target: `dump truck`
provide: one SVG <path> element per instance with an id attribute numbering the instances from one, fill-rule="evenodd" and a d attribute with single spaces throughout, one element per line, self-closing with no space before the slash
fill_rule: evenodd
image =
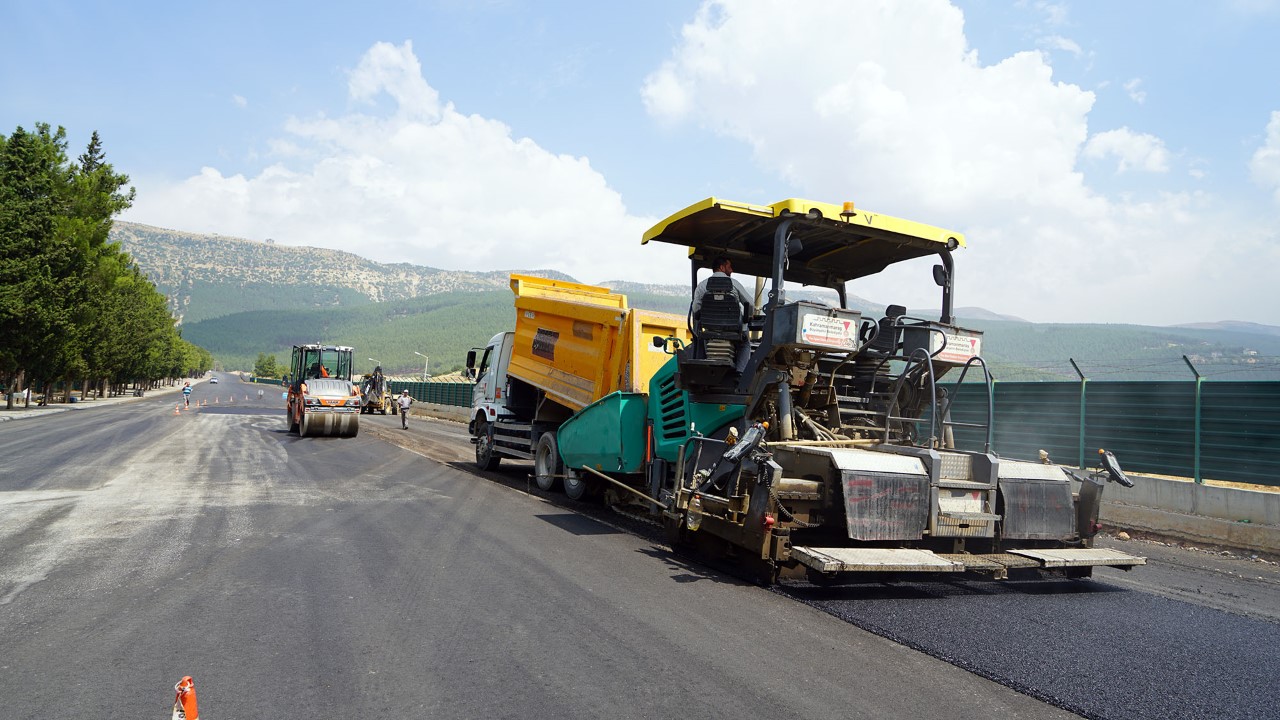
<path id="1" fill-rule="evenodd" d="M 362 402 L 360 414 L 368 414 L 379 413 L 386 416 L 389 406 L 393 405 L 392 400 L 388 396 L 388 385 L 382 370 L 381 366 L 377 366 L 372 373 L 366 373 L 361 377 L 360 388 Z"/>
<path id="2" fill-rule="evenodd" d="M 509 280 L 515 297 L 516 329 L 495 335 L 484 348 L 471 350 L 467 357 L 468 372 L 476 379 L 469 427 L 476 450 L 476 464 L 487 471 L 496 468 L 503 457 L 535 461 L 537 485 L 546 490 L 563 483 L 565 492 L 575 499 L 585 496 L 589 484 L 577 475 L 561 473 L 555 432 L 564 421 L 616 392 L 648 393 L 648 379 L 670 358 L 652 341 L 672 337 L 689 339 L 685 319 L 677 315 L 628 307 L 627 296 L 602 287 L 515 274 Z"/>
<path id="3" fill-rule="evenodd" d="M 294 345 L 292 350 L 290 372 L 283 382 L 288 388 L 286 399 L 286 419 L 289 432 L 295 432 L 302 436 L 353 437 L 357 436 L 362 402 L 359 388 L 351 382 L 353 367 L 353 347 L 317 344 Z"/>
<path id="4" fill-rule="evenodd" d="M 709 198 L 671 215 L 645 233 L 641 243 L 670 242 L 688 248 L 691 279 L 728 258 L 734 270 L 767 283 L 767 297 L 748 318 L 728 276 L 709 277 L 679 331 L 651 340 L 666 360 L 643 383 L 625 387 L 609 380 L 620 359 L 602 351 L 594 362 L 559 350 L 559 343 L 585 320 L 568 304 L 553 318 L 523 309 L 517 289 L 517 331 L 491 340 L 480 369 L 472 427 L 481 467 L 508 451 L 498 427 L 520 425 L 521 451 L 532 446 L 536 476 L 561 480 L 566 492 L 582 498 L 604 488 L 606 500 L 625 509 L 641 508 L 663 525 L 672 547 L 739 568 L 764 583 L 801 575 L 816 583 L 940 575 L 1003 579 L 1052 574 L 1087 578 L 1098 565 L 1130 569 L 1146 559 L 1094 546 L 1103 489 L 1108 482 L 1131 483 L 1112 454 L 1100 450 L 1097 470 L 1075 469 L 1040 460 L 1004 458 L 993 448 L 992 378 L 982 357 L 982 332 L 959 325 L 954 316 L 955 252 L 967 245 L 963 234 L 858 208 L 797 199 L 759 205 Z M 906 261 L 937 256 L 930 280 L 942 290 L 938 318 L 914 317 L 901 305 L 890 305 L 881 318 L 870 318 L 848 304 L 848 284 Z M 985 422 L 956 423 L 944 379 L 985 384 Z M 531 405 L 517 396 L 526 384 L 540 388 Z M 799 285 L 826 289 L 826 295 L 796 292 Z M 491 396 L 508 404 L 491 410 L 481 402 Z M 554 393 L 555 380 L 577 391 Z"/>

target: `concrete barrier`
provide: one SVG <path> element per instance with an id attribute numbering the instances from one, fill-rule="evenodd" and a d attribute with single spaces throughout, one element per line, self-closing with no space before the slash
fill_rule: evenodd
<path id="1" fill-rule="evenodd" d="M 452 420 L 464 423 L 470 421 L 470 409 L 466 407 L 419 402 L 415 402 L 411 407 L 410 414 Z"/>
<path id="2" fill-rule="evenodd" d="M 1225 487 L 1157 477 L 1134 476 L 1135 488 L 1125 488 L 1113 483 L 1106 488 L 1101 516 L 1103 523 L 1111 527 L 1150 533 L 1199 544 L 1218 545 L 1280 556 L 1280 493 Z"/>

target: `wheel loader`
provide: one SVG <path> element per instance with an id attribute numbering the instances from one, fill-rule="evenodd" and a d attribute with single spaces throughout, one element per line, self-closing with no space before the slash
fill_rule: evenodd
<path id="1" fill-rule="evenodd" d="M 372 373 L 367 373 L 362 376 L 360 386 L 362 401 L 361 414 L 368 414 L 379 413 L 386 416 L 389 406 L 395 405 L 389 395 L 388 384 L 383 373 L 381 366 L 376 366 Z"/>

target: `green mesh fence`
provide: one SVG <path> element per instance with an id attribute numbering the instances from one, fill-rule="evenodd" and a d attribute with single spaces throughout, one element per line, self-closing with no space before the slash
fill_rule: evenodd
<path id="1" fill-rule="evenodd" d="M 441 405 L 469 407 L 471 402 L 473 383 L 417 382 L 389 381 L 390 391 L 397 396 L 402 390 L 408 389 L 410 395 L 415 401 Z"/>
<path id="2" fill-rule="evenodd" d="M 1136 472 L 1280 486 L 1280 381 L 1240 382 L 997 382 L 994 387 L 994 451 L 1005 457 L 1035 459 L 1043 448 L 1056 463 L 1094 465 L 1098 448 L 1114 451 L 1126 469 Z M 980 383 L 947 388 L 956 395 L 951 415 L 955 422 L 983 424 L 986 417 L 986 393 Z M 986 434 L 979 429 L 959 428 L 954 432 L 959 447 L 981 450 Z"/>

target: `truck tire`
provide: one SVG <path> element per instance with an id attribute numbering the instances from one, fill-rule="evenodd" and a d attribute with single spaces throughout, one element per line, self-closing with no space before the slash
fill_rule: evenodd
<path id="1" fill-rule="evenodd" d="M 560 485 L 560 477 L 563 473 L 563 466 L 558 451 L 558 447 L 554 432 L 545 432 L 539 438 L 535 452 L 535 481 L 538 487 L 545 491 L 552 491 Z"/>
<path id="2" fill-rule="evenodd" d="M 477 421 L 476 426 L 477 441 L 476 446 L 476 464 L 481 470 L 490 471 L 497 469 L 502 459 L 494 450 L 490 424 L 483 419 Z M 395 411 L 393 406 L 393 415 Z"/>

